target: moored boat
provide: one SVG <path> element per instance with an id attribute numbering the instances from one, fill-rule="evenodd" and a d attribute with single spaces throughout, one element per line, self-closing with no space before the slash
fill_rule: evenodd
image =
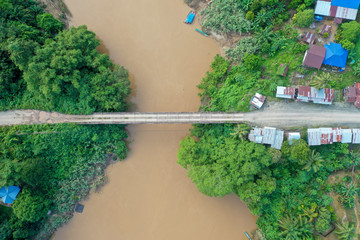
<path id="1" fill-rule="evenodd" d="M 196 14 L 195 10 L 191 10 L 188 15 L 184 22 L 188 24 L 191 24 L 194 20 Z"/>

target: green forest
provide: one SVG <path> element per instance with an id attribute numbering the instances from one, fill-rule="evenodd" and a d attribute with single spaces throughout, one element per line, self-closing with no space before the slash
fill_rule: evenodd
<path id="1" fill-rule="evenodd" d="M 194 125 L 189 136 L 181 142 L 178 154 L 178 163 L 188 171 L 188 176 L 203 194 L 213 197 L 221 197 L 233 193 L 240 197 L 257 217 L 258 232 L 254 235 L 255 239 L 268 240 L 287 239 L 291 240 L 314 239 L 322 239 L 331 232 L 332 239 L 357 240 L 356 230 L 360 190 L 360 174 L 359 170 L 360 156 L 358 146 L 339 143 L 317 147 L 310 147 L 307 143 L 306 128 L 288 129 L 301 132 L 302 139 L 298 140 L 291 145 L 285 140 L 280 151 L 263 145 L 250 142 L 246 139 L 251 127 L 245 124 L 220 124 L 218 125 Z M 240 34 L 244 35 L 234 46 L 226 51 L 226 57 L 216 56 L 209 71 L 198 86 L 202 100 L 201 111 L 247 112 L 251 110 L 250 101 L 256 92 L 263 94 L 271 101 L 279 101 L 274 98 L 277 86 L 301 85 L 309 82 L 311 86 L 320 88 L 329 87 L 339 90 L 353 85 L 359 75 L 360 25 L 357 21 L 343 21 L 335 34 L 335 40 L 350 50 L 348 63 L 353 61 L 342 74 L 301 67 L 304 54 L 309 46 L 299 40 L 299 28 L 308 28 L 314 20 L 315 0 L 216 0 L 201 11 L 201 22 L 204 30 L 225 36 Z M 280 76 L 283 71 L 279 64 L 286 64 L 289 68 L 287 76 Z M 336 215 L 336 211 L 345 211 L 348 216 L 345 220 Z M 295 81 L 291 78 L 296 72 L 305 78 Z"/>
<path id="2" fill-rule="evenodd" d="M 44 11 L 44 6 L 33 0 L 0 0 L 0 111 L 15 109 L 34 109 L 73 114 L 89 114 L 96 112 L 126 111 L 127 107 L 126 99 L 130 92 L 128 74 L 127 70 L 111 62 L 108 55 L 99 53 L 96 49 L 100 44 L 94 33 L 88 30 L 86 26 L 74 27 L 65 30 L 63 23 Z M 38 239 L 48 239 L 56 228 L 67 222 L 72 216 L 75 204 L 87 195 L 91 189 L 96 189 L 102 182 L 104 169 L 110 162 L 125 158 L 128 149 L 124 140 L 128 136 L 123 126 L 59 124 L 55 125 L 0 127 L 0 186 L 20 185 L 21 191 L 11 208 L 0 205 L 0 239 L 29 239 L 34 237 Z"/>

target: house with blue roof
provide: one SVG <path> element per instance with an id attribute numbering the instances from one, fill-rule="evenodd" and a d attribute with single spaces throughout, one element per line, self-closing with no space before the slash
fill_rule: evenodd
<path id="1" fill-rule="evenodd" d="M 315 10 L 315 14 L 318 15 L 329 16 L 334 17 L 340 19 L 344 19 L 355 20 L 357 15 L 358 10 L 360 5 L 360 0 L 318 0 L 316 4 Z"/>
<path id="2" fill-rule="evenodd" d="M 336 43 L 325 44 L 324 46 L 326 50 L 325 57 L 323 63 L 328 65 L 343 68 L 345 67 L 348 55 L 348 51 L 341 46 L 343 45 Z"/>

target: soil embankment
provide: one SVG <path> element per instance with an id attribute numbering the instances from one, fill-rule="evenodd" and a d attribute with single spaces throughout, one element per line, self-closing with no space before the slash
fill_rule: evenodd
<path id="1" fill-rule="evenodd" d="M 165 240 L 202 239 L 213 240 L 223 239 L 232 240 L 245 239 L 244 231 L 251 231 L 256 227 L 254 218 L 243 202 L 236 196 L 230 196 L 220 199 L 207 197 L 200 193 L 186 175 L 186 171 L 176 163 L 180 140 L 186 136 L 191 125 L 139 125 L 128 127 L 130 135 L 130 154 L 126 160 L 109 167 L 107 174 L 109 183 L 103 187 L 100 193 L 93 193 L 86 202 L 83 214 L 76 214 L 70 223 L 57 232 L 54 239 L 58 240 L 87 239 L 118 239 L 139 240 L 148 239 Z M 200 28 L 199 24 L 187 25 L 182 22 L 190 9 L 180 0 L 156 0 L 152 1 L 144 0 L 133 1 L 121 0 L 66 0 L 65 2 L 73 16 L 72 25 L 80 25 L 85 24 L 96 33 L 103 43 L 101 50 L 110 54 L 111 59 L 130 70 L 133 93 L 130 99 L 133 104 L 130 111 L 151 112 L 170 112 L 197 111 L 200 104 L 196 86 L 209 68 L 214 56 L 219 53 L 219 49 L 214 41 L 195 32 L 195 27 Z"/>

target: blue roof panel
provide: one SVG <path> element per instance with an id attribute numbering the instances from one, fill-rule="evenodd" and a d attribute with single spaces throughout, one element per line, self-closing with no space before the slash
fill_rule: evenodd
<path id="1" fill-rule="evenodd" d="M 347 8 L 358 9 L 360 4 L 360 0 L 332 0 L 331 5 L 341 7 Z"/>
<path id="2" fill-rule="evenodd" d="M 330 45 L 324 45 L 324 46 L 326 49 L 325 60 L 324 58 L 323 64 L 332 65 L 330 66 L 335 66 L 343 68 L 345 67 L 348 55 L 348 51 L 344 49 L 341 45 L 342 44 L 333 43 L 328 44 Z"/>

